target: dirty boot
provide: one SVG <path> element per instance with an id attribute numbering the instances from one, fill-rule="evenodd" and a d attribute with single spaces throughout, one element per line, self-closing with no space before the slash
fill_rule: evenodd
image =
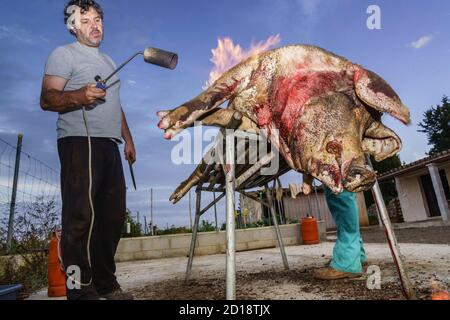
<path id="1" fill-rule="evenodd" d="M 369 266 L 369 265 L 368 261 L 365 261 L 361 263 L 362 267 L 364 268 L 368 266 Z M 333 259 L 329 259 L 326 263 L 326 266 L 329 267 L 331 266 L 332 260 Z"/>
<path id="2" fill-rule="evenodd" d="M 361 276 L 362 275 L 358 273 L 354 273 L 344 272 L 328 267 L 326 268 L 316 269 L 313 274 L 314 278 L 322 280 L 337 280 L 342 279 L 357 278 Z"/>
<path id="3" fill-rule="evenodd" d="M 100 297 L 107 300 L 134 300 L 134 299 L 133 295 L 127 292 L 125 292 L 120 288 L 117 289 L 107 294 L 101 294 Z"/>

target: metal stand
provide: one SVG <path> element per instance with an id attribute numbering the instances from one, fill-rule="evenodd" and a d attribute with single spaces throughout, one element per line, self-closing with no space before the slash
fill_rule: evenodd
<path id="1" fill-rule="evenodd" d="M 415 300 L 416 296 L 413 287 L 407 274 L 396 237 L 382 196 L 381 190 L 379 186 L 378 181 L 376 181 L 372 191 L 377 207 L 380 220 L 383 226 L 385 231 L 392 256 L 398 272 L 402 287 L 402 290 L 405 297 L 410 300 Z M 373 167 L 369 156 L 366 156 L 367 161 L 370 166 L 373 170 Z"/>
<path id="2" fill-rule="evenodd" d="M 236 282 L 235 259 L 235 164 L 234 133 L 226 133 L 226 163 L 224 167 L 226 183 L 226 238 L 227 242 L 226 251 L 226 300 L 236 300 Z"/>
<path id="3" fill-rule="evenodd" d="M 225 161 L 221 160 L 225 179 L 220 188 L 215 188 L 214 186 L 218 180 L 219 174 L 215 174 L 209 187 L 204 188 L 203 185 L 207 179 L 214 165 L 208 165 L 197 185 L 196 194 L 196 211 L 193 229 L 185 280 L 188 281 L 191 274 L 197 239 L 199 223 L 201 215 L 217 204 L 222 198 L 226 196 L 226 237 L 227 241 L 226 250 L 226 300 L 236 300 L 236 261 L 235 256 L 236 250 L 235 243 L 235 191 L 247 195 L 243 190 L 247 188 L 254 188 L 252 183 L 259 183 L 258 171 L 264 166 L 270 163 L 276 155 L 272 153 L 263 157 L 253 165 L 244 167 L 245 170 L 239 170 L 239 176 L 235 177 L 237 173 L 235 159 L 236 154 L 242 155 L 242 151 L 235 150 L 235 136 L 233 132 L 228 132 L 224 135 L 225 141 Z M 289 269 L 281 234 L 275 213 L 275 209 L 272 198 L 267 187 L 267 183 L 265 183 L 268 202 L 252 197 L 251 198 L 268 207 L 274 222 L 274 226 L 285 269 Z M 201 209 L 201 191 L 214 192 L 223 192 L 220 196 L 203 209 Z M 236 112 L 233 116 L 228 126 L 228 129 L 234 129 L 239 126 L 242 116 L 240 113 Z M 264 178 L 270 181 L 276 179 L 282 174 L 290 170 L 283 168 L 277 175 Z M 257 182 L 251 179 L 256 176 Z"/>
<path id="4" fill-rule="evenodd" d="M 200 217 L 214 205 L 222 199 L 226 195 L 223 193 L 216 199 L 208 205 L 205 209 L 201 210 L 201 190 L 196 190 L 196 209 L 195 220 L 192 232 L 192 236 L 189 254 L 187 268 L 186 270 L 185 281 L 188 281 L 190 277 L 192 268 L 193 259 L 195 252 L 196 244 L 197 240 Z"/>
<path id="5" fill-rule="evenodd" d="M 285 270 L 289 270 L 289 267 L 282 238 L 278 223 L 278 220 L 276 216 L 273 199 L 270 191 L 267 185 L 265 187 L 267 200 L 270 206 L 269 209 L 271 213 L 272 219 L 274 224 L 274 228 L 276 233 L 278 243 L 281 253 Z"/>

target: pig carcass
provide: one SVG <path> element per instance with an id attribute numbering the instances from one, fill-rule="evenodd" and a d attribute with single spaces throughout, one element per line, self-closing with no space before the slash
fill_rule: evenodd
<path id="1" fill-rule="evenodd" d="M 357 192 L 371 188 L 377 175 L 366 165 L 364 154 L 370 154 L 380 161 L 393 155 L 401 149 L 401 140 L 394 132 L 381 123 L 381 114 L 388 113 L 407 125 L 410 121 L 410 113 L 393 89 L 377 74 L 321 48 L 308 45 L 291 45 L 268 51 L 251 57 L 226 72 L 209 88 L 193 99 L 172 110 L 157 112 L 161 120 L 157 126 L 165 131 L 165 138 L 170 139 L 182 130 L 191 126 L 196 121 L 202 121 L 202 125 L 226 126 L 233 112 L 240 111 L 244 117 L 239 130 L 257 129 L 275 145 L 286 162 L 292 169 L 314 176 L 337 194 L 345 190 Z M 195 183 L 195 171 L 190 181 L 184 181 L 170 199 L 176 203 Z M 230 101 L 226 109 L 218 108 L 226 101 Z"/>

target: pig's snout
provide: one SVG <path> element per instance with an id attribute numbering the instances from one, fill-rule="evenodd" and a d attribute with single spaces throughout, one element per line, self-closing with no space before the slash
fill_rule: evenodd
<path id="1" fill-rule="evenodd" d="M 348 173 L 346 177 L 344 177 L 343 185 L 345 189 L 351 192 L 359 192 L 368 190 L 372 187 L 376 180 L 376 176 L 375 172 L 368 168 L 360 166 L 352 166 L 348 169 Z"/>

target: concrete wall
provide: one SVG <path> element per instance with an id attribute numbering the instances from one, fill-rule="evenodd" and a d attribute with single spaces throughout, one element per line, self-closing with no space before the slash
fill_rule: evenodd
<path id="1" fill-rule="evenodd" d="M 191 240 L 191 234 L 184 234 L 180 235 L 173 235 L 137 238 L 125 238 L 120 241 L 115 258 L 117 262 L 164 258 L 184 256 L 188 256 Z M 276 247 L 277 243 L 275 231 L 273 227 L 266 227 L 242 230 L 236 230 L 236 251 L 242 251 Z M 195 255 L 208 255 L 226 253 L 226 231 L 217 232 L 199 233 Z M 280 226 L 283 239 L 283 243 L 287 246 L 292 245 L 297 245 L 302 243 L 300 228 L 300 224 Z M 323 242 L 326 238 L 325 222 L 319 222 L 319 234 Z"/>
<path id="2" fill-rule="evenodd" d="M 423 221 L 428 219 L 427 208 L 426 200 L 423 194 L 420 184 L 418 175 L 403 177 L 395 177 L 397 191 L 398 193 L 403 215 L 404 221 L 406 222 Z"/>

